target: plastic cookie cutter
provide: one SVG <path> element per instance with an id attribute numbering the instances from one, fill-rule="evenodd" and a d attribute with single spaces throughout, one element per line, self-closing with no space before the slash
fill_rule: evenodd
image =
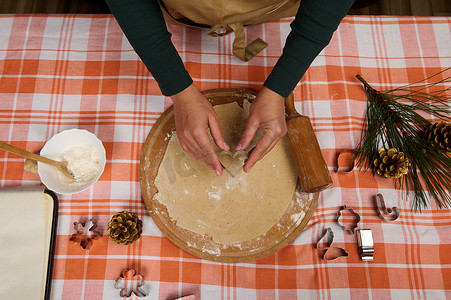
<path id="1" fill-rule="evenodd" d="M 235 152 L 227 151 L 223 151 L 219 153 L 219 159 L 222 165 L 227 172 L 232 177 L 234 177 L 238 175 L 242 170 L 246 160 L 248 156 L 248 152 L 241 150 Z"/>
<path id="2" fill-rule="evenodd" d="M 121 274 L 121 276 L 116 279 L 114 287 L 117 289 L 120 289 L 120 297 L 130 297 L 133 292 L 137 297 L 145 297 L 149 294 L 143 288 L 144 284 L 145 284 L 143 276 L 136 274 L 135 269 L 130 269 L 128 270 L 124 270 Z"/>
<path id="3" fill-rule="evenodd" d="M 385 222 L 389 222 L 394 221 L 399 217 L 400 213 L 399 209 L 395 206 L 391 208 L 387 208 L 385 204 L 384 198 L 382 194 L 378 193 L 375 197 L 375 205 L 377 214 L 380 219 Z"/>
<path id="4" fill-rule="evenodd" d="M 327 229 L 326 227 L 324 234 L 316 244 L 316 248 L 321 251 L 325 251 L 322 257 L 323 260 L 329 261 L 334 260 L 341 257 L 348 257 L 349 255 L 344 248 L 336 247 L 332 247 L 333 240 L 334 238 L 334 234 L 331 228 L 329 226 Z"/>
<path id="5" fill-rule="evenodd" d="M 354 154 L 354 150 L 349 149 L 345 149 L 343 150 L 342 150 L 338 153 L 337 158 L 336 165 L 337 163 L 337 168 L 336 172 L 341 175 L 347 175 L 353 171 L 354 169 L 354 159 L 353 161 Z"/>
<path id="6" fill-rule="evenodd" d="M 340 227 L 344 230 L 349 232 L 351 234 L 355 234 L 354 229 L 358 227 L 358 223 L 360 222 L 360 215 L 353 210 L 352 208 L 349 208 L 345 205 L 343 205 L 340 210 L 339 209 L 337 216 L 338 214 L 337 222 Z M 341 220 L 343 217 L 343 211 L 349 211 L 352 215 L 354 220 L 350 223 L 348 222 L 346 223 Z"/>
<path id="7" fill-rule="evenodd" d="M 356 231 L 359 251 L 360 256 L 363 261 L 373 261 L 374 247 L 372 233 L 371 229 L 360 229 Z"/>

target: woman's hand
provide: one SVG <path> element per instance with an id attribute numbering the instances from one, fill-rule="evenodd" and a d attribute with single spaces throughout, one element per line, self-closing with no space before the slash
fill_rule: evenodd
<path id="1" fill-rule="evenodd" d="M 226 151 L 231 148 L 226 144 L 223 136 L 218 117 L 212 106 L 206 98 L 194 85 L 191 85 L 181 92 L 171 97 L 173 101 L 175 118 L 176 131 L 181 146 L 185 152 L 194 157 L 201 160 L 214 171 L 219 177 L 222 173 L 223 169 L 213 144 L 210 139 L 207 133 L 207 129 L 210 128 L 210 132 L 217 146 L 222 150 Z"/>
<path id="2" fill-rule="evenodd" d="M 285 111 L 284 98 L 278 94 L 267 88 L 263 87 L 258 94 L 251 106 L 247 123 L 241 139 L 235 150 L 243 150 L 248 148 L 257 131 L 259 129 L 264 131 L 262 137 L 251 152 L 243 169 L 246 173 L 250 170 L 258 160 L 262 159 L 277 143 L 286 133 L 287 129 L 285 117 Z"/>

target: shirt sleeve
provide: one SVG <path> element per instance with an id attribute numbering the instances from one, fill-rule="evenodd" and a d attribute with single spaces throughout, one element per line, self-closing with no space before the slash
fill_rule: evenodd
<path id="1" fill-rule="evenodd" d="M 130 43 L 157 82 L 163 94 L 167 96 L 171 96 L 185 89 L 193 82 L 184 65 L 180 57 L 171 41 L 171 35 L 168 31 L 159 5 L 156 0 L 106 0 L 109 7 Z"/>
<path id="2" fill-rule="evenodd" d="M 288 36 L 282 54 L 263 85 L 284 97 L 288 97 L 315 58 L 330 41 L 334 32 L 352 5 L 353 0 L 301 0 L 299 9 L 294 20 L 290 25 L 292 30 Z"/>

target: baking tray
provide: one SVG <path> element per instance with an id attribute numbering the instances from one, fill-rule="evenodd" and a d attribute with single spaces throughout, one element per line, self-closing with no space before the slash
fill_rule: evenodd
<path id="1" fill-rule="evenodd" d="M 33 297 L 33 299 L 50 299 L 52 278 L 53 264 L 58 218 L 58 199 L 55 193 L 41 186 L 29 186 L 25 187 L 9 187 L 0 189 L 4 200 L 8 201 L 26 199 L 27 202 L 18 202 L 18 206 L 27 203 L 39 203 L 34 201 L 39 199 L 30 198 L 30 192 L 44 193 L 45 195 L 42 199 L 43 214 L 44 218 L 42 223 L 44 227 L 42 235 L 44 239 L 42 252 L 43 258 L 39 261 L 43 264 L 38 267 L 38 269 L 30 268 L 34 270 L 42 270 L 38 273 L 34 272 L 30 273 L 29 268 L 23 268 L 23 264 L 18 263 L 23 256 L 19 255 L 15 256 L 11 259 L 2 261 L 8 268 L 7 276 L 13 281 L 8 281 L 11 285 L 6 284 L 5 288 L 0 290 L 0 298 L 17 299 L 23 299 L 23 297 Z M 17 252 L 23 251 L 25 245 L 30 246 L 37 245 L 33 240 L 34 235 L 31 232 L 18 229 L 14 234 L 20 238 L 16 239 L 8 233 L 2 236 L 13 240 L 6 240 L 2 242 L 5 248 L 6 243 L 11 243 L 3 253 L 8 254 Z M 15 201 L 12 205 L 6 205 L 6 207 L 18 212 L 14 217 L 13 222 L 20 223 L 20 227 L 27 228 L 36 227 L 35 223 L 23 224 L 24 220 L 30 220 L 29 213 L 19 207 L 13 209 Z M 33 284 L 26 286 L 29 282 L 26 276 L 32 276 L 40 281 L 35 280 Z M 31 242 L 27 243 L 20 242 L 21 239 L 26 238 L 28 232 Z M 37 259 L 32 261 L 38 263 L 40 255 L 39 251 L 32 257 Z M 34 297 L 37 293 L 38 288 L 41 294 Z M 1 208 L 5 209 L 4 204 Z"/>
<path id="2" fill-rule="evenodd" d="M 51 232 L 49 244 L 49 250 L 47 270 L 46 281 L 46 286 L 44 299 L 46 300 L 50 299 L 51 291 L 52 274 L 53 270 L 53 264 L 55 249 L 56 235 L 57 231 L 58 217 L 58 199 L 56 195 L 53 191 L 47 189 L 43 192 L 48 195 L 52 198 L 53 202 L 52 223 L 51 228 Z"/>
<path id="3" fill-rule="evenodd" d="M 200 258 L 220 262 L 236 263 L 254 261 L 272 254 L 279 250 L 295 239 L 302 231 L 310 219 L 317 205 L 319 193 L 310 194 L 304 193 L 298 183 L 291 202 L 281 218 L 266 234 L 240 244 L 225 245 L 217 244 L 210 238 L 181 228 L 176 225 L 175 221 L 170 218 L 165 206 L 153 198 L 158 191 L 154 183 L 160 164 L 163 159 L 169 141 L 169 137 L 175 129 L 173 107 L 169 107 L 160 117 L 152 128 L 144 144 L 141 155 L 139 172 L 141 189 L 144 202 L 150 215 L 157 226 L 172 242 L 184 250 Z M 217 89 L 209 90 L 202 92 L 213 105 L 235 102 L 242 106 L 244 99 L 251 101 L 256 98 L 256 93 L 246 89 Z"/>

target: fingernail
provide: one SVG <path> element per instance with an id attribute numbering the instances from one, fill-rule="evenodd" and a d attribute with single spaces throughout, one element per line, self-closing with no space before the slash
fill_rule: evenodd
<path id="1" fill-rule="evenodd" d="M 216 175 L 218 176 L 222 175 L 221 174 L 219 170 L 215 170 Z"/>
<path id="2" fill-rule="evenodd" d="M 237 145 L 235 149 L 237 151 L 241 150 L 242 146 L 242 144 L 241 143 Z"/>
<path id="3" fill-rule="evenodd" d="M 223 148 L 227 151 L 231 149 L 230 148 L 227 143 L 224 142 L 223 144 Z"/>

